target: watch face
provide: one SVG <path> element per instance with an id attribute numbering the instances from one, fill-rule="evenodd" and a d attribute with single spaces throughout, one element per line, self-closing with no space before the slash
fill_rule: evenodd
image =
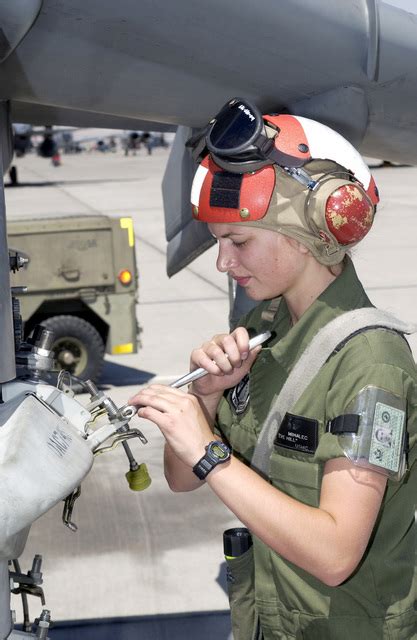
<path id="1" fill-rule="evenodd" d="M 223 460 L 228 458 L 230 454 L 228 447 L 222 443 L 216 442 L 214 442 L 210 444 L 210 452 L 220 460 Z"/>
<path id="2" fill-rule="evenodd" d="M 223 463 L 230 459 L 231 451 L 227 445 L 220 441 L 211 441 L 206 448 L 206 454 L 193 466 L 193 471 L 199 479 L 204 480 L 207 476 L 219 463 Z"/>

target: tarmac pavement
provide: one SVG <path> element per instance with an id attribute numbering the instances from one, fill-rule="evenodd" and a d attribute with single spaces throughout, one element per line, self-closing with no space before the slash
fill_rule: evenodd
<path id="1" fill-rule="evenodd" d="M 61 522 L 62 505 L 58 505 L 34 524 L 20 565 L 27 571 L 36 552 L 43 556 L 44 588 L 47 605 L 56 621 L 148 616 L 162 614 L 223 611 L 218 624 L 228 626 L 222 546 L 222 531 L 236 524 L 236 518 L 204 487 L 190 495 L 173 494 L 167 487 L 162 470 L 163 437 L 152 424 L 134 419 L 131 424 L 139 426 L 149 440 L 149 445 L 132 444 L 138 462 L 146 462 L 153 480 L 150 488 L 142 494 L 130 491 L 124 477 L 129 465 L 122 448 L 97 458 L 92 471 L 82 485 L 82 494 L 75 506 L 74 519 L 79 527 L 78 533 L 71 533 Z M 150 157 L 143 149 L 133 158 L 121 154 L 88 154 L 63 156 L 62 167 L 53 167 L 50 161 L 31 155 L 17 161 L 20 186 L 6 189 L 6 209 L 16 215 L 104 213 L 110 215 L 131 215 L 134 221 L 140 282 L 140 301 L 137 310 L 142 346 L 138 354 L 107 358 L 100 385 L 120 407 L 141 384 L 151 380 L 168 384 L 188 371 L 190 350 L 215 332 L 227 331 L 228 297 L 226 276 L 215 271 L 213 249 L 171 280 L 165 274 L 165 238 L 160 185 L 169 150 L 155 149 Z M 172 631 L 173 620 L 153 622 L 151 638 L 157 638 L 157 627 L 169 623 Z M 38 615 L 40 603 L 30 598 L 31 613 Z M 18 598 L 14 598 L 19 621 L 21 609 Z M 76 638 L 84 637 L 78 627 Z M 182 621 L 180 616 L 175 619 L 177 626 Z"/>
<path id="2" fill-rule="evenodd" d="M 162 472 L 163 438 L 152 424 L 134 419 L 150 441 L 146 446 L 132 445 L 138 462 L 146 462 L 153 480 L 151 487 L 142 494 L 129 491 L 124 476 L 128 466 L 123 449 L 98 457 L 92 471 L 83 484 L 81 497 L 75 505 L 74 518 L 79 527 L 78 533 L 71 533 L 61 522 L 61 504 L 34 523 L 21 563 L 23 570 L 28 570 L 35 552 L 43 555 L 44 587 L 48 607 L 56 621 L 78 621 L 122 618 L 171 621 L 171 631 L 160 630 L 140 635 L 137 626 L 130 636 L 115 632 L 112 637 L 162 638 L 169 637 L 227 638 L 227 602 L 222 545 L 222 530 L 238 524 L 235 518 L 205 487 L 189 494 L 172 494 L 167 487 Z M 63 156 L 62 167 L 53 167 L 50 161 L 31 155 L 17 161 L 20 186 L 6 189 L 6 210 L 36 216 L 39 212 L 96 213 L 133 216 L 140 276 L 140 299 L 136 314 L 142 330 L 139 354 L 107 358 L 101 382 L 103 388 L 120 407 L 140 385 L 152 380 L 168 384 L 188 371 L 188 359 L 191 349 L 216 332 L 227 330 L 228 293 L 226 276 L 215 271 L 215 246 L 170 280 L 165 273 L 165 238 L 160 185 L 169 150 L 155 149 L 151 157 L 143 150 L 135 157 L 124 157 L 122 153 Z M 353 253 L 355 264 L 373 303 L 417 324 L 417 271 L 415 266 L 417 239 L 417 167 L 389 167 L 375 169 L 374 175 L 382 196 L 374 229 Z M 178 619 L 191 612 L 200 631 L 174 634 L 171 613 Z M 40 604 L 32 598 L 30 604 L 32 617 L 40 612 Z M 59 635 L 55 637 L 91 638 L 80 631 L 75 634 Z M 412 336 L 410 343 L 417 354 L 417 336 Z M 14 598 L 17 615 L 21 620 L 20 603 Z M 214 612 L 210 617 L 197 617 L 200 612 Z"/>

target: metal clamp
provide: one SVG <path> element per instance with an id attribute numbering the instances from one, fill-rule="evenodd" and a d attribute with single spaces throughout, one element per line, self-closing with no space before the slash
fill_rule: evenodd
<path id="1" fill-rule="evenodd" d="M 81 493 L 81 486 L 79 486 L 69 495 L 65 498 L 64 503 L 64 507 L 62 517 L 63 522 L 70 530 L 74 532 L 78 530 L 77 525 L 71 521 L 72 515 L 73 510 L 75 502 Z"/>
<path id="2" fill-rule="evenodd" d="M 111 444 L 100 448 L 94 451 L 94 456 L 97 456 L 103 453 L 114 450 L 119 444 L 123 443 L 127 440 L 138 437 L 143 444 L 147 444 L 148 441 L 142 432 L 138 429 L 130 429 L 114 437 Z"/>

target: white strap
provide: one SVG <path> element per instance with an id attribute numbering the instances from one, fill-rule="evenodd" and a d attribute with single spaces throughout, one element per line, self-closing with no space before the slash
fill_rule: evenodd
<path id="1" fill-rule="evenodd" d="M 339 316 L 320 329 L 306 348 L 296 363 L 273 404 L 266 419 L 258 439 L 252 459 L 251 466 L 262 474 L 268 474 L 270 457 L 273 449 L 273 444 L 280 425 L 286 413 L 291 410 L 320 369 L 336 348 L 341 342 L 356 331 L 370 327 L 381 327 L 394 330 L 404 334 L 409 334 L 417 331 L 417 326 L 404 323 L 388 312 L 373 308 L 362 308 L 346 312 Z"/>

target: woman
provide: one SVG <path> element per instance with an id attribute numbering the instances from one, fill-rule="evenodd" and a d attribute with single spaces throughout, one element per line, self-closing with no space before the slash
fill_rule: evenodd
<path id="1" fill-rule="evenodd" d="M 201 164 L 192 185 L 193 217 L 207 223 L 219 246 L 217 269 L 232 276 L 252 300 L 260 302 L 230 335 L 218 334 L 191 354 L 191 368 L 204 367 L 210 374 L 192 383 L 187 393 L 155 384 L 142 390 L 129 401 L 140 406 L 139 415 L 156 423 L 165 437 L 165 475 L 173 491 L 190 491 L 206 483 L 247 527 L 253 536 L 253 624 L 249 629 L 243 610 L 232 611 L 235 637 L 327 639 L 417 638 L 415 556 L 416 368 L 407 343 L 393 327 L 367 327 L 343 337 L 277 424 L 269 449 L 259 444 L 271 425 L 281 391 L 299 359 L 321 329 L 346 312 L 372 307 L 345 252 L 364 237 L 372 225 L 378 194 L 368 169 L 352 146 L 335 132 L 314 121 L 287 115 L 261 117 L 256 108 L 241 99 L 231 100 L 190 145 Z M 266 345 L 249 351 L 249 335 L 270 329 L 273 335 Z M 390 433 L 390 446 L 377 447 L 380 430 Z M 259 465 L 261 447 L 267 465 Z"/>

